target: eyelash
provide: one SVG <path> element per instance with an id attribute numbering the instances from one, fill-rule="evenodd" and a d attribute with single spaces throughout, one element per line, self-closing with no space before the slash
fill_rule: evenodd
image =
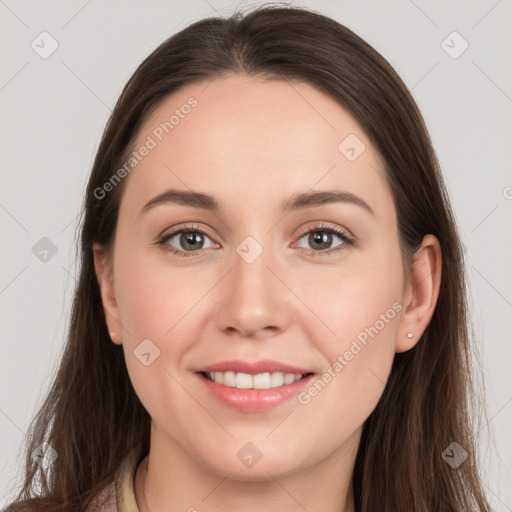
<path id="1" fill-rule="evenodd" d="M 300 234 L 297 240 L 301 239 L 307 234 L 314 232 L 325 232 L 337 235 L 343 242 L 343 243 L 333 249 L 329 249 L 321 251 L 309 250 L 308 254 L 312 256 L 329 256 L 337 253 L 345 248 L 345 246 L 350 246 L 354 244 L 354 239 L 341 229 L 331 226 L 321 224 L 307 229 Z M 164 250 L 169 252 L 174 255 L 181 257 L 186 257 L 195 256 L 202 250 L 200 249 L 193 251 L 184 251 L 175 249 L 167 244 L 168 240 L 180 233 L 185 232 L 198 232 L 211 238 L 208 234 L 194 225 L 186 225 L 177 230 L 173 231 L 162 236 L 157 240 L 156 244 L 160 246 Z"/>

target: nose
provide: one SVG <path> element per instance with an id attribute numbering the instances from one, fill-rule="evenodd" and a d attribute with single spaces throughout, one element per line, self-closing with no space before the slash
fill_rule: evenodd
<path id="1" fill-rule="evenodd" d="M 235 333 L 244 338 L 264 338 L 277 335 L 287 329 L 293 316 L 293 295 L 287 287 L 277 264 L 268 255 L 268 251 L 264 250 L 256 260 L 249 262 L 237 253 L 233 254 L 233 263 L 231 270 L 223 280 L 216 307 L 216 319 L 218 328 L 231 335 Z"/>

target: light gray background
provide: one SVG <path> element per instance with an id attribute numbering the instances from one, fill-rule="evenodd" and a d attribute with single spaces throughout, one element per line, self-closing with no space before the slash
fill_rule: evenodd
<path id="1" fill-rule="evenodd" d="M 183 2 L 145 1 L 28 1 L 0 0 L 0 47 L 3 53 L 0 74 L 1 137 L 0 241 L 1 374 L 0 401 L 0 496 L 4 505 L 19 477 L 20 453 L 27 428 L 48 387 L 60 357 L 75 281 L 74 232 L 87 178 L 107 118 L 124 85 L 137 66 L 160 42 L 195 20 L 214 14 L 229 15 L 237 4 L 221 0 L 199 0 Z M 445 174 L 447 185 L 467 252 L 473 316 L 488 397 L 487 412 L 491 433 L 481 431 L 482 472 L 496 511 L 512 511 L 512 444 L 510 430 L 512 422 L 512 269 L 512 154 L 512 30 L 512 1 L 506 0 L 431 2 L 424 0 L 376 1 L 332 1 L 300 2 L 345 24 L 370 43 L 389 60 L 411 90 L 422 111 Z M 60 46 L 48 59 L 42 59 L 30 46 L 43 30 L 49 32 Z M 470 47 L 457 59 L 450 57 L 440 44 L 454 31 L 458 31 Z M 57 253 L 44 264 L 32 253 L 32 246 L 46 236 L 57 246 Z M 457 52 L 462 42 L 452 38 L 446 42 Z"/>

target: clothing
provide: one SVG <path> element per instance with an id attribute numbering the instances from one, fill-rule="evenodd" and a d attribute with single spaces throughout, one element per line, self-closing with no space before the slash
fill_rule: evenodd
<path id="1" fill-rule="evenodd" d="M 114 481 L 106 487 L 96 496 L 91 504 L 87 507 L 86 512 L 139 512 L 135 498 L 134 487 L 135 475 L 137 468 L 137 461 L 134 453 L 130 453 L 122 462 L 114 477 Z"/>

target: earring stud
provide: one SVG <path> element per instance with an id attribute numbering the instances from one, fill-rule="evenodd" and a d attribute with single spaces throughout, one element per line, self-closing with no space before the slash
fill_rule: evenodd
<path id="1" fill-rule="evenodd" d="M 410 332 L 408 332 L 407 335 L 408 338 L 412 338 L 413 336 L 414 335 Z"/>

